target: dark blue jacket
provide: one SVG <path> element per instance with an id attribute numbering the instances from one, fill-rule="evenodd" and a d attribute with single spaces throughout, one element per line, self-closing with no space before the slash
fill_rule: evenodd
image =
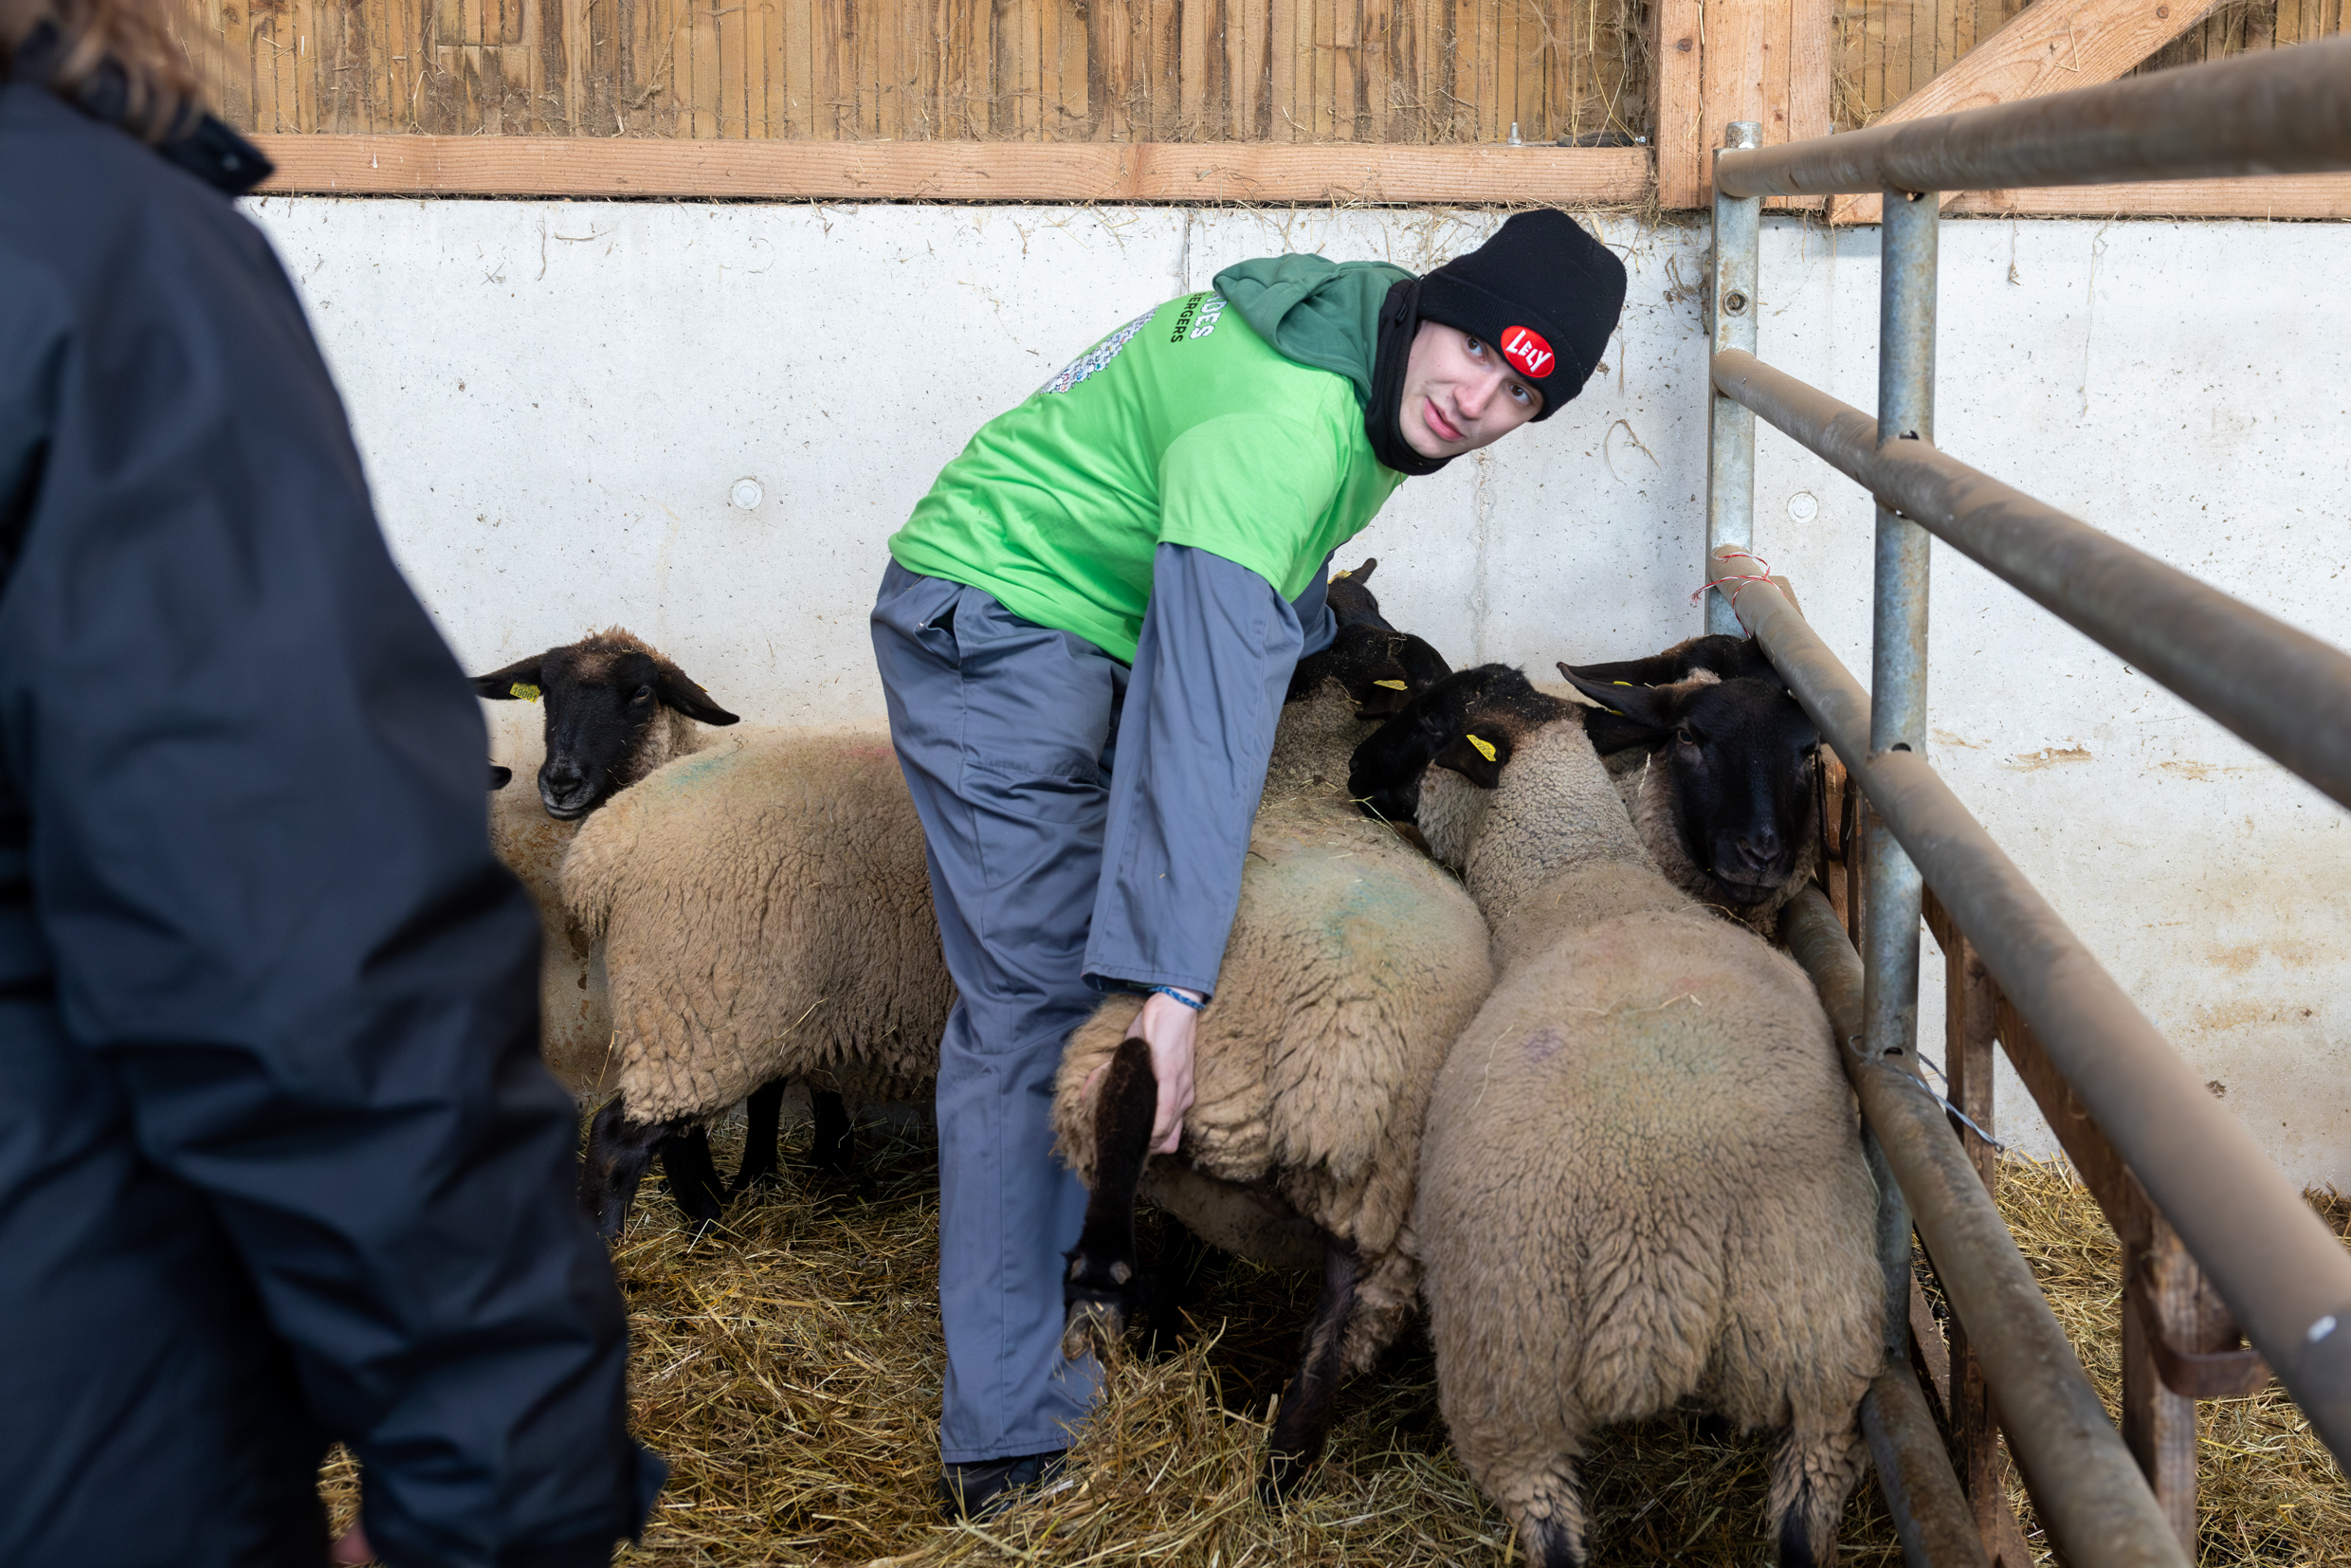
<path id="1" fill-rule="evenodd" d="M 314 1475 L 327 1442 L 347 1441 L 363 1461 L 369 1535 L 392 1565 L 596 1564 L 639 1525 L 661 1470 L 625 1433 L 625 1316 L 606 1255 L 574 1207 L 574 1112 L 537 1055 L 537 923 L 529 901 L 489 852 L 483 806 L 485 734 L 467 683 L 386 552 L 338 399 L 286 277 L 258 231 L 191 164 L 239 189 L 225 131 L 174 163 L 34 84 L 0 85 L 0 1563 L 63 1568 L 319 1568 L 326 1545 Z"/>

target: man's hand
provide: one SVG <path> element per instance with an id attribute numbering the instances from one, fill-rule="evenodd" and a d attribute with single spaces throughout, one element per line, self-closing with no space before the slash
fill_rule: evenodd
<path id="1" fill-rule="evenodd" d="M 329 1562 L 341 1568 L 345 1565 L 359 1565 L 374 1562 L 375 1557 L 362 1527 L 355 1523 L 333 1543 Z"/>
<path id="2" fill-rule="evenodd" d="M 1152 1153 L 1174 1153 L 1178 1146 L 1184 1115 L 1194 1102 L 1194 1068 L 1197 1012 L 1168 996 L 1155 993 L 1147 997 L 1131 1031 L 1147 1043 L 1158 1089 L 1151 1146 Z M 1199 994 L 1186 991 L 1185 994 L 1198 997 Z"/>

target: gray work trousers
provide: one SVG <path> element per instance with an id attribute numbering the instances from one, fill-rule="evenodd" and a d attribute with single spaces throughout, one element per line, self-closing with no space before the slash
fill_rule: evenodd
<path id="1" fill-rule="evenodd" d="M 1102 1375 L 1095 1362 L 1066 1363 L 1061 1354 L 1063 1253 L 1077 1242 L 1086 1193 L 1052 1154 L 1049 1110 L 1064 1039 L 1103 999 L 1082 977 L 1107 818 L 1111 750 L 1129 670 L 1084 639 L 1017 619 L 984 591 L 889 565 L 870 619 L 896 750 L 925 832 L 930 876 L 947 965 L 960 993 L 941 1042 L 936 1103 L 940 1159 L 940 1301 L 948 1360 L 939 1437 L 942 1461 L 962 1464 L 1063 1449 L 1095 1401 Z"/>

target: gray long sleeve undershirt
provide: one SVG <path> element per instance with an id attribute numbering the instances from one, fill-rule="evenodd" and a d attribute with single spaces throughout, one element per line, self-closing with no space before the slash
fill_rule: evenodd
<path id="1" fill-rule="evenodd" d="M 1256 573 L 1207 551 L 1162 543 L 1155 556 L 1153 590 L 1118 728 L 1102 873 L 1084 967 L 1090 982 L 1106 987 L 1169 985 L 1212 993 L 1237 903 L 1244 863 L 1284 699 L 1297 661 L 1329 645 L 1336 629 L 1325 601 L 1326 571 L 1293 604 Z"/>

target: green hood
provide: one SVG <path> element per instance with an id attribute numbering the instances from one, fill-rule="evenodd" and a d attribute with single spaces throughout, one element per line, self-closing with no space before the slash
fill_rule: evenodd
<path id="1" fill-rule="evenodd" d="M 1286 359 L 1345 376 L 1360 406 L 1370 407 L 1381 306 L 1393 285 L 1414 276 L 1402 268 L 1377 262 L 1334 263 L 1317 255 L 1297 254 L 1249 260 L 1216 273 L 1212 285 L 1259 335 Z"/>

